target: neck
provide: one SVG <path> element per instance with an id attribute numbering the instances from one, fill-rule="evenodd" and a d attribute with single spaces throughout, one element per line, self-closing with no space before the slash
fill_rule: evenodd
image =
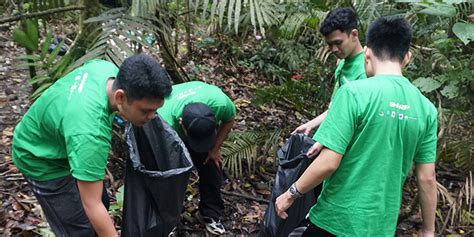
<path id="1" fill-rule="evenodd" d="M 373 67 L 374 75 L 386 74 L 395 75 L 402 75 L 402 68 L 401 63 L 388 60 L 382 61 L 377 60 L 373 60 Z"/>
<path id="2" fill-rule="evenodd" d="M 109 112 L 111 113 L 117 111 L 117 105 L 114 96 L 113 86 L 114 80 L 110 79 L 107 81 L 106 88 L 106 92 L 108 99 L 108 104 Z"/>
<path id="3" fill-rule="evenodd" d="M 362 47 L 360 42 L 358 39 L 356 45 L 354 49 L 351 53 L 349 57 L 350 58 L 354 56 L 363 51 L 363 47 Z"/>

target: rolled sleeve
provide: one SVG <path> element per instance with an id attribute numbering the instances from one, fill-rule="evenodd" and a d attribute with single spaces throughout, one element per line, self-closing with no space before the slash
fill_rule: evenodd
<path id="1" fill-rule="evenodd" d="M 66 138 L 69 162 L 71 169 L 71 173 L 74 178 L 84 181 L 96 181 L 104 179 L 108 155 L 111 147 L 109 140 L 105 137 L 92 135 L 75 135 Z"/>

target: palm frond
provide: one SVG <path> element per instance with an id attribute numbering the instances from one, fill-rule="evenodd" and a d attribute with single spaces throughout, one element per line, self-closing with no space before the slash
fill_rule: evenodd
<path id="1" fill-rule="evenodd" d="M 209 11 L 209 5 L 208 0 L 203 1 L 195 0 L 194 5 L 195 12 L 202 8 L 201 19 L 204 19 L 206 12 L 209 12 L 209 17 L 208 21 L 212 24 L 217 23 L 221 30 L 225 26 L 229 29 L 235 31 L 236 35 L 239 31 L 240 25 L 246 19 L 250 20 L 249 24 L 254 28 L 254 32 L 255 36 L 259 31 L 263 35 L 265 35 L 265 28 L 280 23 L 279 5 L 272 0 L 213 0 Z M 225 16 L 227 19 L 227 24 L 223 24 L 224 18 Z"/>
<path id="2" fill-rule="evenodd" d="M 243 175 L 245 165 L 248 173 L 253 174 L 256 170 L 256 165 L 260 157 L 265 157 L 273 151 L 278 144 L 278 140 L 280 139 L 281 130 L 277 130 L 270 132 L 258 132 L 254 131 L 238 132 L 231 133 L 228 139 L 224 143 L 221 149 L 224 158 L 223 165 L 228 171 L 230 175 L 235 177 Z"/>
<path id="3" fill-rule="evenodd" d="M 73 69 L 85 63 L 86 61 L 94 59 L 103 59 L 112 62 L 117 65 L 121 65 L 124 59 L 137 53 L 139 47 L 145 47 L 154 53 L 158 53 L 158 49 L 148 40 L 161 31 L 165 30 L 169 27 L 155 18 L 149 17 L 145 19 L 126 14 L 123 8 L 110 10 L 97 17 L 89 19 L 85 22 L 100 22 L 102 27 L 101 32 L 93 41 L 92 45 L 82 57 L 69 66 L 68 71 Z M 151 6 L 147 6 L 143 8 L 146 9 Z M 156 22 L 159 26 L 152 24 Z"/>

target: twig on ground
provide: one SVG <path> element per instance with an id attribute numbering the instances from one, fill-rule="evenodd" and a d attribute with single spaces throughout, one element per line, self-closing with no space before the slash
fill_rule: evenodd
<path id="1" fill-rule="evenodd" d="M 226 195 L 235 196 L 258 202 L 268 204 L 269 202 L 270 201 L 262 198 L 260 198 L 254 197 L 249 195 L 243 194 L 232 192 L 231 192 L 221 189 L 221 193 L 225 194 Z"/>

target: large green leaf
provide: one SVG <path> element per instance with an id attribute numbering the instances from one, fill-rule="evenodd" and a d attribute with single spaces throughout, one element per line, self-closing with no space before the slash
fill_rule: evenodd
<path id="1" fill-rule="evenodd" d="M 452 83 L 450 83 L 450 84 L 446 86 L 441 90 L 441 94 L 449 99 L 451 99 L 457 97 L 459 94 L 459 87 L 456 85 Z"/>
<path id="2" fill-rule="evenodd" d="M 421 77 L 412 82 L 414 83 L 413 84 L 419 88 L 420 88 L 421 91 L 426 92 L 431 92 L 437 89 L 441 86 L 441 83 L 436 80 L 433 79 L 428 77 Z"/>
<path id="3" fill-rule="evenodd" d="M 26 33 L 29 38 L 29 39 L 34 46 L 34 49 L 32 50 L 36 50 L 38 49 L 39 37 L 39 33 L 37 24 L 32 20 L 27 20 L 26 23 Z"/>
<path id="4" fill-rule="evenodd" d="M 13 32 L 13 38 L 15 42 L 19 45 L 28 49 L 32 51 L 34 51 L 36 50 L 38 46 L 33 43 L 30 39 L 26 33 L 19 28 L 16 28 Z"/>
<path id="5" fill-rule="evenodd" d="M 433 2 L 435 3 L 425 3 L 415 4 L 417 5 L 425 7 L 424 9 L 419 12 L 425 14 L 430 15 L 444 17 L 454 17 L 456 14 L 456 9 L 454 6 L 444 3 L 439 3 Z"/>
<path id="6" fill-rule="evenodd" d="M 466 45 L 471 41 L 474 41 L 474 24 L 470 23 L 466 23 L 458 22 L 459 23 L 455 23 L 452 29 L 453 33 Z"/>

